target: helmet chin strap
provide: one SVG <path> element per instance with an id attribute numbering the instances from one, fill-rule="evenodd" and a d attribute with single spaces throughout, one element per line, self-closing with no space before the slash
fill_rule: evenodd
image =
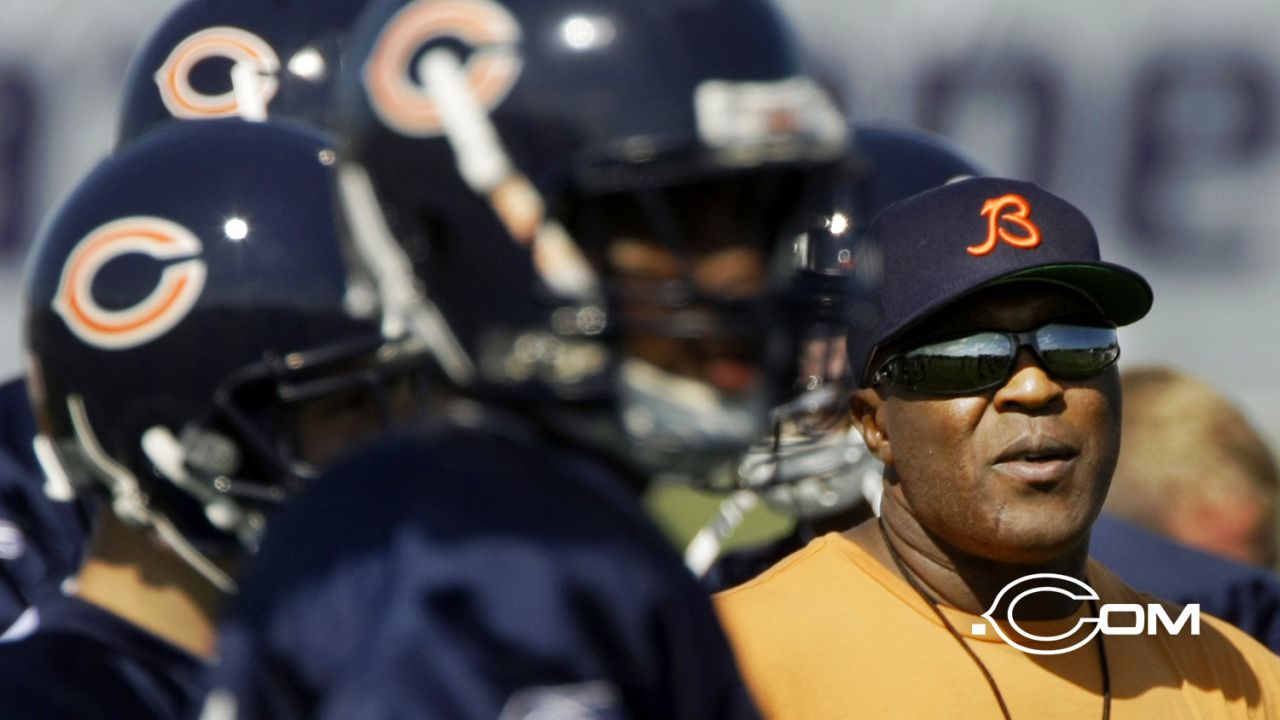
<path id="1" fill-rule="evenodd" d="M 188 543 L 178 530 L 163 515 L 155 514 L 151 524 L 164 542 L 170 546 L 179 557 L 201 576 L 226 595 L 235 595 L 238 591 L 237 583 L 227 574 L 201 553 Z"/>
<path id="2" fill-rule="evenodd" d="M 68 397 L 68 407 L 76 438 L 76 443 L 86 461 L 106 483 L 112 498 L 111 507 L 114 514 L 126 523 L 139 527 L 151 527 L 181 560 L 220 591 L 229 595 L 237 593 L 237 585 L 229 575 L 190 544 L 165 516 L 150 509 L 135 477 L 124 467 L 112 460 L 101 447 L 89 423 L 82 396 L 73 394 Z"/>
<path id="3" fill-rule="evenodd" d="M 53 444 L 49 437 L 43 434 L 37 434 L 33 441 L 33 449 L 45 479 L 42 489 L 46 497 L 59 502 L 69 502 L 75 499 L 75 492 L 74 487 L 66 470 L 59 459 Z"/>
<path id="4" fill-rule="evenodd" d="M 84 458 L 100 477 L 105 480 L 112 498 L 112 511 L 122 520 L 134 526 L 150 525 L 151 515 L 136 479 L 125 467 L 117 463 L 103 451 L 89 423 L 82 397 L 76 393 L 68 396 L 68 408 L 78 446 Z"/>

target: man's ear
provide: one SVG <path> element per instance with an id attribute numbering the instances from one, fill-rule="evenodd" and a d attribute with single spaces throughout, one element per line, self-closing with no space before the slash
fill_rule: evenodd
<path id="1" fill-rule="evenodd" d="M 858 388 L 848 397 L 853 426 L 857 427 L 870 452 L 886 466 L 892 465 L 892 454 L 890 438 L 884 423 L 884 399 L 878 390 L 871 388 Z"/>

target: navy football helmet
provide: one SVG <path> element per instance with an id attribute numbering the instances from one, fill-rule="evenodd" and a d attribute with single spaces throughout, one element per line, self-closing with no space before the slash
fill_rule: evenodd
<path id="1" fill-rule="evenodd" d="M 761 497 L 773 510 L 804 523 L 839 515 L 864 500 L 878 508 L 882 468 L 849 422 L 847 400 L 855 384 L 848 371 L 845 336 L 874 326 L 875 310 L 868 298 L 880 281 L 878 251 L 864 236 L 874 216 L 895 202 L 956 179 L 986 173 L 980 166 L 940 136 L 905 127 L 858 124 L 854 129 L 855 146 L 844 169 L 828 185 L 833 212 L 796 240 L 797 282 L 805 299 L 797 314 L 802 329 L 795 397 L 771 409 L 769 431 L 759 436 L 742 456 L 735 473 L 706 475 L 708 489 L 729 493 L 714 517 L 697 533 L 685 550 L 686 565 L 699 577 L 707 573 L 721 552 L 722 545 Z"/>
<path id="2" fill-rule="evenodd" d="M 787 27 L 767 0 L 471 0 L 456 2 L 388 0 L 373 4 L 352 33 L 338 123 L 349 161 L 340 178 L 350 222 L 358 232 L 400 243 L 424 284 L 430 304 L 417 316 L 446 373 L 470 394 L 518 403 L 545 416 L 568 412 L 547 425 L 640 460 L 652 471 L 699 448 L 735 455 L 760 429 L 774 395 L 775 372 L 758 370 L 795 359 L 774 336 L 787 332 L 778 301 L 790 279 L 790 245 L 777 240 L 793 236 L 809 197 L 804 181 L 812 171 L 841 160 L 848 128 L 833 102 L 809 74 Z M 760 276 L 734 277 L 737 259 L 752 252 Z M 689 372 L 663 361 L 675 357 L 695 360 Z M 598 421 L 579 421 L 593 407 Z"/>
<path id="3" fill-rule="evenodd" d="M 873 306 L 866 300 L 880 281 L 876 248 L 865 241 L 865 231 L 876 214 L 893 203 L 962 177 L 986 174 L 981 167 L 942 137 L 910 128 L 861 124 L 855 126 L 856 150 L 852 155 L 851 183 L 841 186 L 845 196 L 827 222 L 804 235 L 799 242 L 802 280 L 820 289 L 809 294 L 823 300 L 814 305 L 799 364 L 801 393 L 773 410 L 773 431 L 755 443 L 738 469 L 738 486 L 756 490 L 776 509 L 803 520 L 834 514 L 877 492 L 880 467 L 847 421 L 847 398 L 852 389 L 844 346 L 845 332 L 854 333 L 874 325 Z"/>
<path id="4" fill-rule="evenodd" d="M 288 119 L 325 130 L 344 40 L 366 0 L 186 0 L 168 15 L 134 55 L 126 75 L 118 129 L 118 143 L 130 141 L 156 125 L 178 119 L 213 119 L 230 117 Z"/>
<path id="5" fill-rule="evenodd" d="M 234 586 L 219 561 L 255 547 L 267 510 L 300 488 L 326 447 L 315 448 L 315 417 L 325 403 L 342 402 L 344 411 L 362 410 L 375 429 L 392 414 L 383 385 L 420 361 L 380 312 L 371 282 L 340 239 L 332 198 L 334 153 L 326 136 L 293 127 L 229 121 L 175 124 L 155 131 L 102 163 L 61 206 L 43 229 L 28 261 L 24 305 L 30 388 L 40 431 L 53 452 L 41 458 L 48 472 L 64 475 L 76 486 L 104 489 L 112 510 L 127 523 L 154 528 L 179 555 L 223 590 Z M 347 442 L 364 429 L 345 427 Z"/>

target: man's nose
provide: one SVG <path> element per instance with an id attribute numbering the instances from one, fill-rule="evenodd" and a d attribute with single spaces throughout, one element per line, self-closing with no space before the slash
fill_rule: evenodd
<path id="1" fill-rule="evenodd" d="M 1019 350 L 1014 370 L 1006 382 L 996 392 L 993 399 L 997 409 L 1002 411 L 1039 410 L 1061 400 L 1064 390 L 1062 386 L 1040 363 L 1032 351 L 1025 347 Z"/>

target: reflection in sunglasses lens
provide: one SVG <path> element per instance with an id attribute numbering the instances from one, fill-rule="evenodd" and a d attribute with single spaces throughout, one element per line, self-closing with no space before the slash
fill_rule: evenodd
<path id="1" fill-rule="evenodd" d="M 1050 323 L 1029 334 L 984 332 L 919 347 L 895 358 L 891 363 L 893 384 L 908 390 L 930 393 L 954 393 L 973 392 L 993 387 L 1006 380 L 1014 365 L 1019 337 L 1023 342 L 1030 340 L 1043 367 L 1052 375 L 1065 379 L 1081 379 L 1095 375 L 1114 363 L 1120 354 L 1115 328 Z"/>

